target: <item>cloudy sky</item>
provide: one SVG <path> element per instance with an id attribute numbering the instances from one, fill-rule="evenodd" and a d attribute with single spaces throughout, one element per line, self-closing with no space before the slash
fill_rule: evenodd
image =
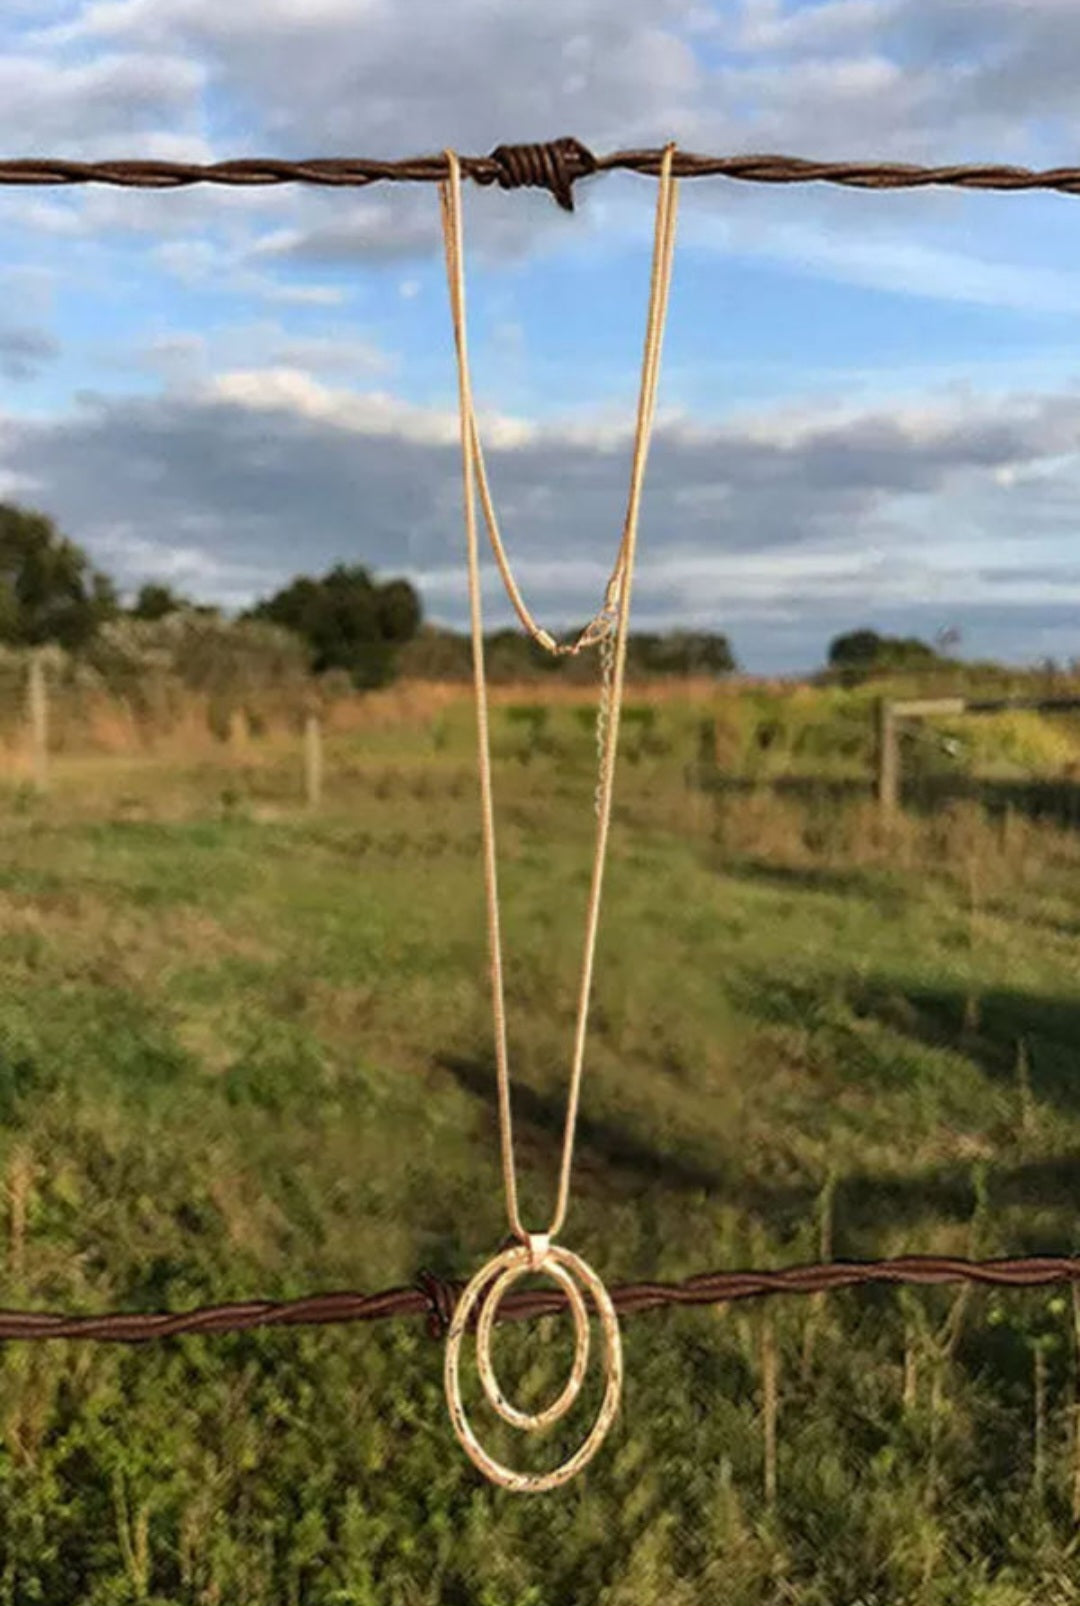
<path id="1" fill-rule="evenodd" d="M 832 633 L 860 624 L 927 635 L 958 627 L 964 652 L 1025 662 L 1080 653 L 1080 197 L 752 186 L 717 178 L 684 181 L 656 429 L 643 505 L 633 624 L 726 630 L 750 671 L 815 668 Z M 435 185 L 397 186 L 350 192 L 194 190 L 163 195 L 96 189 L 0 190 L 0 495 L 44 508 L 126 588 L 160 578 L 193 596 L 237 607 L 299 573 L 353 560 L 418 583 L 431 619 L 463 626 L 466 614 L 456 373 Z M 0 22 L 0 153 L 80 157 L 399 156 L 576 135 L 597 152 L 675 140 L 688 150 L 1056 165 L 1080 154 L 1074 67 L 1080 46 L 1077 0 L 376 0 L 4 0 Z M 502 530 L 532 610 L 554 630 L 578 626 L 598 607 L 625 509 L 647 299 L 656 182 L 624 173 L 580 182 L 572 217 L 541 192 L 464 189 L 472 378 Z M 512 621 L 493 576 L 485 591 L 490 624 Z"/>

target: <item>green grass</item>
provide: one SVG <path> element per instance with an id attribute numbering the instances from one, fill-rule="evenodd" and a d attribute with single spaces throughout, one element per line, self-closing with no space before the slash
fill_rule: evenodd
<path id="1" fill-rule="evenodd" d="M 527 1500 L 488 1487 L 457 1448 L 442 1399 L 441 1352 L 417 1321 L 192 1339 L 142 1347 L 9 1343 L 0 1353 L 0 1602 L 546 1606 L 550 1603 L 887 1606 L 1075 1600 L 1076 1344 L 1068 1295 L 874 1291 L 646 1315 L 627 1323 L 624 1409 L 596 1461 L 564 1492 Z M 326 810 L 305 817 L 289 754 L 238 765 L 61 765 L 54 794 L 0 823 L 0 1301 L 8 1306 L 147 1309 L 411 1282 L 420 1267 L 466 1277 L 504 1238 L 476 793 L 469 721 L 452 709 L 436 748 L 424 729 L 339 740 L 328 755 Z M 992 1254 L 1080 1249 L 1080 841 L 1013 815 L 995 824 L 969 804 L 914 819 L 884 840 L 862 802 L 686 792 L 694 720 L 675 709 L 619 775 L 567 1242 L 611 1281 L 680 1277 L 707 1268 L 916 1251 Z M 544 727 L 555 747 L 530 754 L 527 720 L 497 720 L 497 787 L 509 1029 L 523 1214 L 539 1225 L 550 1211 L 557 1172 L 592 843 L 591 732 L 560 708 Z M 569 1360 L 565 1323 L 499 1332 L 499 1368 L 520 1399 L 550 1396 Z M 776 1499 L 766 1500 L 762 1366 L 771 1349 L 778 1365 Z M 503 1436 L 477 1411 L 495 1453 L 532 1465 L 558 1452 Z"/>

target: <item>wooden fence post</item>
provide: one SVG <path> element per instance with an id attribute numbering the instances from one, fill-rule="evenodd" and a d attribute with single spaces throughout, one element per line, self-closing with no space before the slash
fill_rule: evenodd
<path id="1" fill-rule="evenodd" d="M 323 753 L 321 720 L 318 714 L 312 711 L 308 713 L 305 720 L 304 741 L 305 783 L 306 802 L 311 809 L 316 809 L 321 805 L 323 780 Z"/>
<path id="2" fill-rule="evenodd" d="M 31 751 L 32 784 L 39 793 L 44 793 L 48 787 L 48 703 L 44 661 L 39 651 L 32 651 L 29 662 L 27 711 Z"/>
<path id="3" fill-rule="evenodd" d="M 877 703 L 877 796 L 882 819 L 888 822 L 895 814 L 901 801 L 899 726 L 901 719 L 932 717 L 955 717 L 970 712 L 996 712 L 1008 707 L 1031 707 L 1050 706 L 1028 700 L 1012 699 L 977 702 L 958 697 L 913 699 L 893 701 L 883 697 Z M 1056 702 L 1053 707 L 1067 706 L 1064 702 Z"/>
<path id="4" fill-rule="evenodd" d="M 245 756 L 249 750 L 251 729 L 247 711 L 241 707 L 234 707 L 230 712 L 228 722 L 228 731 L 229 745 L 238 756 Z"/>
<path id="5" fill-rule="evenodd" d="M 775 1512 L 777 1492 L 777 1426 L 778 1404 L 778 1366 L 777 1343 L 773 1312 L 766 1302 L 761 1319 L 762 1410 L 764 1448 L 764 1492 L 766 1507 Z"/>
<path id="6" fill-rule="evenodd" d="M 707 817 L 706 806 L 706 796 L 711 801 L 713 779 L 716 773 L 716 748 L 715 719 L 708 718 L 700 721 L 698 727 L 696 757 L 684 766 L 684 782 L 688 796 L 691 827 L 695 835 L 700 835 Z"/>
<path id="7" fill-rule="evenodd" d="M 877 704 L 877 798 L 881 816 L 884 822 L 890 821 L 895 815 L 899 799 L 899 756 L 896 719 L 893 705 L 886 697 L 880 697 Z"/>

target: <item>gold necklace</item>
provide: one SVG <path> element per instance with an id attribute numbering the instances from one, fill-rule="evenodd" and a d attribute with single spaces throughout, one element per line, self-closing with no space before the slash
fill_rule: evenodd
<path id="1" fill-rule="evenodd" d="M 598 1276 L 579 1256 L 552 1241 L 561 1229 L 567 1210 L 601 892 L 609 829 L 640 499 L 653 418 L 674 245 L 677 181 L 672 177 L 673 143 L 665 148 L 660 173 L 649 312 L 628 507 L 619 552 L 602 608 L 573 644 L 560 647 L 531 617 L 512 578 L 495 520 L 482 457 L 470 383 L 466 338 L 459 160 L 447 150 L 450 178 L 439 184 L 448 278 L 459 371 L 459 398 L 489 941 L 504 1184 L 511 1232 L 520 1242 L 498 1254 L 475 1274 L 457 1305 L 448 1334 L 444 1377 L 451 1419 L 461 1444 L 476 1466 L 493 1481 L 517 1492 L 539 1492 L 564 1484 L 594 1456 L 618 1411 L 622 1380 L 622 1353 L 617 1319 L 610 1297 Z M 604 658 L 604 685 L 599 716 L 600 776 L 597 791 L 598 831 L 587 917 L 584 958 L 557 1201 L 553 1217 L 545 1232 L 529 1232 L 520 1219 L 514 1162 L 504 1002 L 478 552 L 472 468 L 476 468 L 488 530 L 505 586 L 527 630 L 550 652 L 576 652 L 599 641 Z M 567 1388 L 548 1408 L 535 1413 L 519 1412 L 502 1396 L 489 1353 L 498 1304 L 511 1285 L 529 1272 L 546 1274 L 565 1291 L 575 1322 L 575 1353 Z M 467 1323 L 477 1305 L 477 1366 L 486 1397 L 501 1418 L 527 1432 L 560 1420 L 575 1402 L 586 1372 L 589 1347 L 588 1318 L 578 1282 L 590 1292 L 602 1325 L 606 1387 L 596 1422 L 577 1451 L 553 1471 L 533 1474 L 514 1471 L 495 1460 L 480 1444 L 465 1414 L 459 1383 L 460 1348 Z"/>

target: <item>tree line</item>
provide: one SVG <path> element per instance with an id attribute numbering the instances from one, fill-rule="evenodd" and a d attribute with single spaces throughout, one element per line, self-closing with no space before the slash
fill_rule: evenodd
<path id="1" fill-rule="evenodd" d="M 320 577 L 301 575 L 238 615 L 238 620 L 271 623 L 301 639 L 313 674 L 344 670 L 358 689 L 375 689 L 402 675 L 434 679 L 468 679 L 472 672 L 470 637 L 425 622 L 421 598 L 406 578 L 376 579 L 364 565 L 338 564 Z M 93 565 L 86 551 L 63 534 L 46 514 L 11 503 L 0 503 L 0 644 L 26 648 L 54 643 L 76 654 L 90 645 L 103 625 L 122 616 L 153 622 L 185 610 L 221 617 L 221 608 L 186 598 L 162 581 L 148 582 L 125 604 L 113 579 Z M 640 675 L 727 674 L 737 667 L 727 639 L 723 634 L 675 631 L 666 634 L 632 633 L 628 646 L 628 672 Z M 583 659 L 549 656 L 519 630 L 497 630 L 485 636 L 487 667 L 493 679 L 532 678 L 542 674 L 572 678 L 583 671 Z"/>
<path id="2" fill-rule="evenodd" d="M 365 566 L 338 564 L 320 577 L 301 575 L 239 615 L 239 619 L 261 621 L 283 628 L 303 642 L 313 674 L 344 671 L 358 689 L 375 689 L 400 676 L 439 680 L 467 680 L 472 673 L 470 637 L 424 621 L 420 596 L 404 577 L 378 581 Z M 159 580 L 145 583 L 130 602 L 122 604 L 116 584 L 43 513 L 11 503 L 0 503 L 0 643 L 21 648 L 55 643 L 75 653 L 88 646 L 104 623 L 122 616 L 153 622 L 184 610 L 221 617 L 221 608 L 187 599 Z M 627 674 L 632 678 L 663 676 L 724 676 L 738 668 L 728 637 L 722 633 L 675 630 L 665 633 L 631 632 L 627 648 Z M 864 628 L 833 637 L 828 647 L 825 676 L 849 683 L 896 671 L 929 669 L 956 661 L 917 638 L 889 636 Z M 590 678 L 595 671 L 586 657 L 551 656 L 518 629 L 499 629 L 485 635 L 485 659 L 490 679 Z"/>

